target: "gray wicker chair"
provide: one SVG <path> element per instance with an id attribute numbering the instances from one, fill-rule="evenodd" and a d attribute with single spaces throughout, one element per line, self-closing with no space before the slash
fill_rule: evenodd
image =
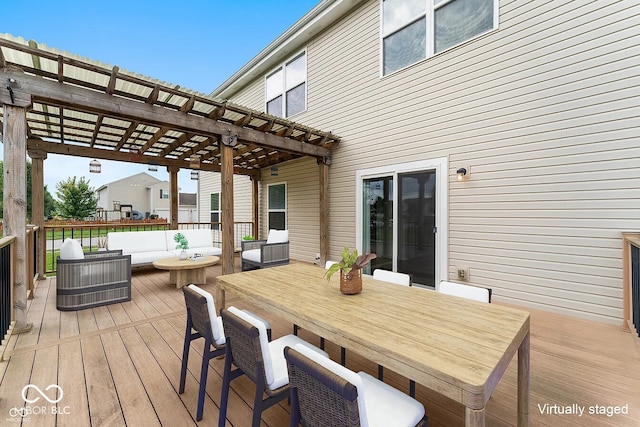
<path id="1" fill-rule="evenodd" d="M 243 271 L 282 265 L 289 263 L 289 251 L 288 230 L 270 230 L 268 239 L 264 240 L 242 240 L 241 245 L 242 252 L 241 255 Z"/>
<path id="2" fill-rule="evenodd" d="M 327 353 L 316 348 L 293 335 L 287 335 L 272 341 L 268 341 L 264 325 L 261 321 L 245 311 L 239 310 L 234 307 L 220 310 L 227 340 L 226 345 L 225 358 L 218 427 L 225 427 L 227 408 L 231 381 L 244 374 L 256 384 L 253 409 L 252 427 L 259 427 L 262 412 L 289 396 L 289 381 L 283 353 L 283 349 L 288 346 L 300 345 L 327 358 Z M 232 365 L 237 366 L 232 371 Z M 263 399 L 265 393 L 267 398 Z"/>
<path id="3" fill-rule="evenodd" d="M 67 259 L 57 258 L 57 270 L 56 285 L 57 289 L 56 300 L 57 309 L 63 311 L 79 310 L 127 301 L 131 300 L 131 255 L 122 255 L 122 251 L 117 251 L 102 251 L 85 253 L 83 259 Z"/>
<path id="4" fill-rule="evenodd" d="M 292 348 L 288 347 L 284 350 L 290 377 L 291 418 L 290 427 L 297 427 L 300 423 L 306 427 L 340 426 L 351 427 L 367 426 L 371 427 L 382 426 L 412 427 L 417 426 L 426 427 L 428 422 L 423 405 L 414 399 L 369 375 L 362 372 L 356 373 L 333 361 L 318 358 L 304 348 L 296 347 Z"/>
<path id="5" fill-rule="evenodd" d="M 225 349 L 225 337 L 220 324 L 215 315 L 215 308 L 213 308 L 213 317 L 211 314 L 209 302 L 204 294 L 188 286 L 182 288 L 185 300 L 187 311 L 187 319 L 183 351 L 179 391 L 180 395 L 184 392 L 186 379 L 187 367 L 190 345 L 194 339 L 204 338 L 204 345 L 202 357 L 196 419 L 200 421 L 203 416 L 204 401 L 208 372 L 209 360 L 216 357 L 224 355 Z"/>

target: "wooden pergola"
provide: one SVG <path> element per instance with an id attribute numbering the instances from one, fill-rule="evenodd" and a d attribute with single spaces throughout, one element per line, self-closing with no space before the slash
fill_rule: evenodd
<path id="1" fill-rule="evenodd" d="M 339 143 L 338 136 L 286 120 L 120 69 L 39 46 L 34 42 L 0 36 L 0 117 L 4 147 L 4 233 L 17 237 L 16 251 L 17 273 L 14 282 L 16 329 L 26 324 L 27 277 L 26 272 L 26 153 L 32 158 L 32 215 L 35 226 L 44 226 L 44 162 L 48 153 L 166 166 L 170 177 L 170 228 L 177 228 L 178 206 L 178 171 L 183 168 L 221 173 L 222 270 L 223 274 L 233 272 L 233 174 L 249 175 L 253 181 L 253 223 L 258 224 L 258 185 L 261 170 L 285 161 L 306 156 L 316 157 L 320 170 L 320 213 L 328 211 L 328 169 L 332 151 Z M 328 223 L 325 215 L 320 214 L 320 258 L 326 259 L 328 251 Z M 44 271 L 44 254 L 39 254 L 36 268 L 40 276 Z M 40 247 L 44 248 L 44 233 L 40 233 Z"/>

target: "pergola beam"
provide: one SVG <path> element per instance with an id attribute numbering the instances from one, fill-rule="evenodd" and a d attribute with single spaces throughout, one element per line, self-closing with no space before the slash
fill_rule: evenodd
<path id="1" fill-rule="evenodd" d="M 276 150 L 320 158 L 330 155 L 329 149 L 257 130 L 239 126 L 164 108 L 158 108 L 152 105 L 128 99 L 116 97 L 110 95 L 81 87 L 61 83 L 16 71 L 5 70 L 6 78 L 13 79 L 17 82 L 15 92 L 21 92 L 24 97 L 32 96 L 34 100 L 61 106 L 66 106 L 87 112 L 110 115 L 125 120 L 135 121 L 160 127 L 165 127 L 184 132 L 191 132 L 207 136 L 222 135 L 237 135 L 239 142 L 253 143 Z M 290 134 L 291 128 L 282 133 L 285 135 Z"/>

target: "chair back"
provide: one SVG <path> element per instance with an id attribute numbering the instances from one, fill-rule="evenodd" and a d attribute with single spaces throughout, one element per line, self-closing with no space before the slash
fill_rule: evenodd
<path id="1" fill-rule="evenodd" d="M 475 300 L 482 302 L 490 303 L 491 295 L 491 289 L 468 285 L 454 282 L 442 281 L 439 285 L 438 292 L 446 294 L 465 298 Z"/>
<path id="2" fill-rule="evenodd" d="M 407 286 L 411 286 L 412 283 L 411 276 L 405 273 L 395 272 L 378 268 L 373 271 L 373 277 L 374 279 L 393 283 Z"/>
<path id="3" fill-rule="evenodd" d="M 216 342 L 213 332 L 212 323 L 213 323 L 209 312 L 207 300 L 205 296 L 191 288 L 190 286 L 182 288 L 187 311 L 188 322 L 191 321 L 191 327 L 205 338 L 209 337 L 209 339 L 212 343 Z"/>
<path id="4" fill-rule="evenodd" d="M 274 378 L 268 344 L 266 329 L 263 323 L 246 312 L 232 306 L 227 309 L 222 309 L 221 314 L 228 345 L 233 358 L 232 362 L 239 368 L 256 384 L 269 384 L 273 383 Z M 261 380 L 258 376 L 262 376 Z"/>
<path id="5" fill-rule="evenodd" d="M 213 341 L 218 344 L 224 343 L 224 331 L 222 327 L 221 323 L 217 316 L 215 311 L 215 307 L 214 298 L 212 294 L 205 290 L 193 284 L 186 287 L 191 290 L 204 297 L 206 301 L 206 307 L 207 311 L 210 321 L 213 337 Z"/>
<path id="6" fill-rule="evenodd" d="M 368 426 L 363 399 L 358 399 L 358 388 L 362 383 L 361 378 L 354 372 L 328 359 L 318 355 L 302 346 L 297 345 L 293 348 L 285 347 L 285 354 L 289 373 L 291 392 L 291 406 L 292 426 L 297 421 L 308 427 L 322 427 L 330 425 L 351 426 Z"/>

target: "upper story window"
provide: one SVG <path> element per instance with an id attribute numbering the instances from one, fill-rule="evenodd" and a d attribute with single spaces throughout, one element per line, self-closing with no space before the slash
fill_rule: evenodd
<path id="1" fill-rule="evenodd" d="M 168 190 L 160 189 L 160 199 L 169 199 L 169 192 Z"/>
<path id="2" fill-rule="evenodd" d="M 382 0 L 382 17 L 383 76 L 392 73 L 433 55 L 462 43 L 495 28 L 497 24 L 496 0 Z"/>
<path id="3" fill-rule="evenodd" d="M 306 52 L 304 52 L 286 62 L 266 77 L 266 113 L 282 117 L 289 117 L 306 110 L 306 81 L 307 77 L 306 56 Z"/>

